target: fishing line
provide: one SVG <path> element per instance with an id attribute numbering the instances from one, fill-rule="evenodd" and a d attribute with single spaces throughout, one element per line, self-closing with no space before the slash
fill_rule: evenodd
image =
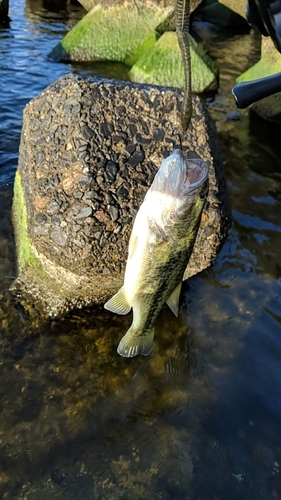
<path id="1" fill-rule="evenodd" d="M 191 119 L 192 113 L 191 79 L 191 63 L 190 50 L 189 31 L 190 9 L 190 0 L 175 0 L 175 12 L 176 30 L 178 41 L 182 56 L 184 71 L 184 77 L 185 81 L 184 86 L 184 94 L 181 111 L 181 124 L 184 133 L 187 132 Z"/>
<path id="2" fill-rule="evenodd" d="M 180 145 L 180 149 L 183 153 L 182 139 L 180 133 L 178 132 L 177 131 L 174 127 L 173 125 L 172 130 L 172 135 L 175 136 L 177 135 L 179 140 Z"/>

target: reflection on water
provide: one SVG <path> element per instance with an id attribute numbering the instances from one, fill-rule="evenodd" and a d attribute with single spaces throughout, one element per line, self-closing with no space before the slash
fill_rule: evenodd
<path id="1" fill-rule="evenodd" d="M 209 52 L 221 66 L 221 81 L 219 93 L 206 101 L 217 122 L 233 210 L 234 226 L 217 260 L 211 268 L 190 280 L 183 287 L 180 318 L 176 320 L 168 308 L 164 308 L 157 323 L 154 350 L 148 358 L 123 359 L 116 354 L 116 346 L 131 322 L 131 317 L 118 317 L 101 310 L 86 310 L 51 324 L 43 322 L 32 307 L 10 295 L 8 289 L 16 273 L 13 233 L 10 217 L 13 178 L 17 162 L 22 112 L 26 103 L 54 80 L 71 71 L 86 75 L 97 73 L 127 78 L 126 67 L 110 65 L 64 65 L 48 61 L 47 55 L 60 38 L 83 14 L 83 9 L 76 4 L 67 4 L 47 10 L 45 2 L 16 0 L 10 9 L 11 25 L 0 29 L 0 79 L 7 90 L 0 95 L 1 129 L 0 204 L 0 409 L 0 497 L 4 499 L 53 500 L 148 500 L 155 499 L 174 500 L 278 500 L 281 496 L 280 466 L 281 462 L 281 269 L 280 256 L 281 200 L 280 129 L 270 127 L 248 111 L 236 112 L 230 94 L 235 77 L 249 65 L 249 59 L 255 60 L 258 50 L 255 36 L 234 36 L 228 40 L 199 26 L 198 32 Z"/>

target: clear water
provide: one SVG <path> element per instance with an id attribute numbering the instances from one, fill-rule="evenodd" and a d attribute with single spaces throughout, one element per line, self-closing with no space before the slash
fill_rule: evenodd
<path id="1" fill-rule="evenodd" d="M 234 225 L 216 262 L 210 269 L 193 278 L 184 287 L 179 321 L 175 319 L 168 309 L 164 309 L 157 324 L 155 349 L 148 358 L 123 359 L 116 354 L 116 345 L 130 324 L 131 317 L 120 318 L 100 310 L 85 310 L 54 324 L 44 323 L 32 308 L 26 309 L 8 293 L 8 289 L 17 271 L 11 219 L 12 185 L 17 163 L 23 109 L 26 103 L 57 78 L 70 72 L 126 77 L 126 69 L 120 65 L 63 65 L 48 60 L 47 55 L 68 29 L 83 16 L 83 9 L 76 4 L 67 4 L 60 10 L 34 0 L 13 0 L 10 10 L 10 24 L 0 28 L 0 125 L 1 129 L 0 190 L 0 497 L 4 499 L 51 500 L 149 500 L 153 499 L 200 500 L 279 500 L 281 496 L 281 237 L 281 152 L 280 129 L 265 123 L 247 111 L 236 113 L 230 92 L 236 77 L 259 56 L 256 36 L 248 35 L 226 37 L 199 24 L 195 28 L 204 46 L 221 67 L 220 91 L 206 102 L 217 123 L 233 211 Z"/>

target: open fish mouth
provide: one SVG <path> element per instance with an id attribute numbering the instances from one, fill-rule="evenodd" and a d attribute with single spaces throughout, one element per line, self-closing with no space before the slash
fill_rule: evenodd
<path id="1" fill-rule="evenodd" d="M 176 148 L 171 155 L 162 162 L 162 164 L 155 177 L 149 192 L 157 192 L 175 198 L 186 196 L 195 192 L 204 182 L 208 176 L 208 166 L 201 158 L 186 159 L 182 151 L 177 149 Z"/>
<path id="2" fill-rule="evenodd" d="M 191 192 L 195 190 L 199 187 L 204 183 L 208 176 L 208 167 L 206 163 L 202 159 L 198 158 L 190 159 L 186 160 L 187 162 L 187 174 L 185 183 L 188 188 L 189 192 Z"/>
<path id="3" fill-rule="evenodd" d="M 161 186 L 163 191 L 173 197 L 185 197 L 191 195 L 206 181 L 209 172 L 208 165 L 200 158 L 186 158 L 180 149 L 175 149 L 171 155 L 164 161 L 157 175 L 160 179 L 159 187 L 161 192 Z"/>

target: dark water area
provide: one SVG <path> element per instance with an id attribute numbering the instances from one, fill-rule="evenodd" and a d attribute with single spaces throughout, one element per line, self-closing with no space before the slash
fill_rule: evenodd
<path id="1" fill-rule="evenodd" d="M 60 10 L 53 4 L 30 0 L 15 0 L 10 6 L 10 22 L 0 28 L 0 286 L 0 498 L 36 500 L 149 500 L 153 499 L 202 500 L 281 500 L 281 494 L 281 192 L 280 129 L 275 125 L 264 122 L 248 110 L 236 111 L 230 92 L 236 77 L 259 57 L 258 40 L 254 34 L 228 36 L 199 23 L 195 26 L 196 34 L 220 68 L 220 87 L 215 96 L 204 98 L 217 124 L 233 212 L 234 226 L 217 260 L 208 270 L 192 278 L 183 287 L 180 318 L 176 320 L 165 307 L 157 322 L 155 348 L 148 358 L 123 359 L 116 354 L 116 345 L 132 321 L 130 317 L 117 317 L 101 310 L 88 309 L 75 313 L 59 322 L 43 322 L 32 307 L 25 307 L 7 291 L 17 272 L 11 217 L 12 188 L 17 163 L 23 110 L 26 103 L 59 77 L 71 72 L 87 75 L 96 74 L 127 79 L 127 69 L 121 65 L 101 64 L 93 66 L 59 64 L 48 60 L 47 55 L 60 39 L 85 13 L 78 4 L 67 4 Z"/>

